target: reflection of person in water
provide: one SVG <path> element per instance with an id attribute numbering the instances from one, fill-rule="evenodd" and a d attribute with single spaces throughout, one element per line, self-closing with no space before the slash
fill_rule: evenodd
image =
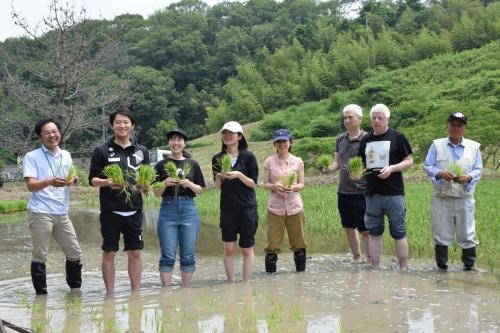
<path id="1" fill-rule="evenodd" d="M 434 186 L 431 213 L 431 226 L 435 247 L 435 254 L 437 266 L 441 269 L 447 270 L 448 248 L 453 242 L 456 234 L 458 245 L 462 250 L 462 260 L 465 270 L 472 270 L 476 257 L 475 247 L 478 242 L 476 235 L 474 214 L 475 210 L 474 189 L 482 174 L 483 166 L 480 150 L 480 144 L 476 142 L 463 137 L 467 126 L 467 117 L 459 112 L 449 115 L 447 125 L 448 137 L 434 140 L 430 148 L 424 163 L 424 168 L 431 179 Z M 463 175 L 455 176 L 450 169 L 450 163 L 457 163 L 463 170 Z"/>
<path id="2" fill-rule="evenodd" d="M 408 248 L 404 221 L 406 212 L 404 198 L 404 187 L 402 171 L 410 167 L 413 163 L 411 155 L 412 151 L 410 146 L 404 135 L 388 127 L 390 114 L 388 107 L 383 104 L 378 104 L 372 107 L 370 114 L 373 131 L 361 139 L 359 153 L 368 171 L 367 176 L 365 223 L 370 235 L 369 250 L 372 267 L 378 267 L 380 263 L 381 243 L 381 237 L 384 231 L 384 215 L 388 216 L 390 233 L 395 242 L 395 250 L 400 269 L 407 269 Z M 380 156 L 390 157 L 381 159 Z"/>

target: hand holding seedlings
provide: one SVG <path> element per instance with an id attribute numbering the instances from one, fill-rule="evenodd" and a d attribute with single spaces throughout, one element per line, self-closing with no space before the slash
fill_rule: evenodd
<path id="1" fill-rule="evenodd" d="M 237 171 L 228 171 L 230 172 L 225 172 L 220 174 L 222 179 L 239 179 L 242 174 L 241 172 Z"/>
<path id="2" fill-rule="evenodd" d="M 68 185 L 65 178 L 56 177 L 51 179 L 48 182 L 49 185 L 55 187 L 63 187 Z"/>
<path id="3" fill-rule="evenodd" d="M 443 170 L 437 174 L 437 176 L 449 182 L 453 181 L 453 174 L 445 170 Z"/>

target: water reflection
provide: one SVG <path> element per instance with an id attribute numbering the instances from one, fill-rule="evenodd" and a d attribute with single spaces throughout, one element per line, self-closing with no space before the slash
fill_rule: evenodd
<path id="1" fill-rule="evenodd" d="M 117 258 L 116 297 L 106 299 L 100 271 L 100 237 L 97 211 L 87 210 L 72 215 L 76 231 L 82 243 L 85 264 L 81 294 L 68 292 L 64 277 L 64 258 L 56 245 L 51 247 L 48 281 L 49 296 L 36 297 L 33 292 L 29 275 L 30 239 L 25 223 L 0 224 L 2 264 L 0 268 L 0 317 L 16 324 L 39 331 L 72 332 L 314 332 L 437 332 L 446 331 L 475 332 L 498 332 L 500 324 L 500 279 L 498 274 L 465 273 L 458 270 L 443 274 L 433 270 L 431 261 L 412 261 L 410 273 L 401 273 L 391 269 L 372 271 L 361 265 L 352 265 L 345 262 L 347 255 L 313 254 L 308 264 L 308 271 L 300 274 L 293 272 L 294 265 L 291 253 L 280 256 L 278 274 L 270 275 L 263 273 L 263 256 L 257 256 L 254 278 L 250 283 L 225 284 L 218 229 L 204 226 L 200 235 L 198 268 L 191 288 L 181 288 L 178 284 L 171 288 L 161 288 L 157 270 L 159 248 L 155 235 L 156 211 L 147 215 L 145 225 L 146 249 L 143 253 L 144 264 L 143 287 L 140 293 L 130 293 L 126 265 L 126 255 L 122 253 Z M 179 281 L 178 271 L 174 271 L 174 281 Z"/>

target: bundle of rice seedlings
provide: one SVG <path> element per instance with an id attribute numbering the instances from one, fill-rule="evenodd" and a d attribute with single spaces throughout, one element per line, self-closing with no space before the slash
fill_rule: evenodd
<path id="1" fill-rule="evenodd" d="M 231 158 L 228 154 L 224 154 L 219 158 L 219 162 L 218 160 L 221 169 L 221 173 L 226 173 L 231 171 L 232 169 L 232 165 Z"/>
<path id="2" fill-rule="evenodd" d="M 448 167 L 449 171 L 454 177 L 456 179 L 462 177 L 464 173 L 464 171 L 460 164 L 454 161 L 455 162 L 451 162 Z"/>
<path id="3" fill-rule="evenodd" d="M 77 170 L 75 166 L 76 165 L 71 165 L 71 166 L 66 177 L 66 182 L 67 184 L 71 184 L 74 183 L 78 176 Z"/>
<path id="4" fill-rule="evenodd" d="M 186 162 L 183 164 L 183 168 L 177 168 L 177 167 L 174 162 L 170 160 L 166 163 L 164 168 L 168 175 L 168 177 L 178 180 L 186 179 L 189 175 L 190 171 L 190 164 Z M 178 183 L 175 187 L 174 192 L 175 192 L 175 196 L 177 196 L 180 184 L 179 186 Z"/>
<path id="5" fill-rule="evenodd" d="M 290 189 L 291 187 L 295 182 L 297 178 L 296 173 L 294 172 L 290 172 L 292 173 L 286 174 L 280 177 L 280 180 L 282 184 L 286 189 Z"/>
<path id="6" fill-rule="evenodd" d="M 135 179 L 136 183 L 135 188 L 140 191 L 144 194 L 148 194 L 150 190 L 162 187 L 162 183 L 156 181 L 157 177 L 154 167 L 146 164 L 141 164 L 135 174 Z"/>
<path id="7" fill-rule="evenodd" d="M 317 167 L 321 170 L 319 171 L 325 172 L 331 164 L 332 162 L 332 156 L 328 154 L 321 154 L 323 155 L 319 155 L 316 162 Z"/>
<path id="8" fill-rule="evenodd" d="M 354 158 L 349 159 L 346 165 L 347 168 L 351 179 L 358 179 L 365 173 L 365 169 L 363 165 L 362 158 L 358 156 L 352 157 Z"/>
<path id="9" fill-rule="evenodd" d="M 126 181 L 122 170 L 118 164 L 111 164 L 104 167 L 103 172 L 104 176 L 112 181 L 113 184 L 122 188 L 121 193 L 123 193 L 127 202 L 131 202 L 132 193 L 128 187 L 128 183 Z"/>
<path id="10" fill-rule="evenodd" d="M 121 187 L 125 187 L 127 186 L 127 182 L 125 180 L 122 170 L 118 164 L 112 164 L 105 166 L 103 172 L 104 176 L 112 181 L 112 183 L 116 185 Z"/>
<path id="11" fill-rule="evenodd" d="M 178 168 L 177 167 L 173 161 L 168 161 L 165 165 L 165 170 L 170 178 L 176 179 L 179 180 L 187 178 L 189 176 L 190 168 L 190 164 L 188 163 L 184 163 L 182 169 Z"/>

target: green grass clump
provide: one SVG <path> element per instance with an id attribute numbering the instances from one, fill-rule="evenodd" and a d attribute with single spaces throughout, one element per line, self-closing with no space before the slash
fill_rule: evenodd
<path id="1" fill-rule="evenodd" d="M 332 156 L 328 154 L 322 154 L 318 156 L 316 163 L 317 167 L 322 171 L 326 171 L 328 168 L 332 163 Z"/>
<path id="2" fill-rule="evenodd" d="M 346 165 L 347 168 L 351 179 L 358 179 L 364 174 L 365 170 L 362 162 L 362 158 L 358 156 L 352 157 L 354 158 L 349 159 Z"/>
<path id="3" fill-rule="evenodd" d="M 0 201 L 0 214 L 4 214 L 16 212 L 21 211 L 25 211 L 27 206 L 27 201 L 25 200 L 9 200 L 5 201 Z"/>
<path id="4" fill-rule="evenodd" d="M 297 176 L 295 172 L 291 172 L 291 173 L 284 175 L 281 177 L 280 178 L 281 182 L 286 189 L 290 189 L 291 187 L 295 182 L 297 178 Z"/>
<path id="5" fill-rule="evenodd" d="M 464 171 L 461 165 L 455 161 L 453 162 L 451 162 L 448 166 L 449 171 L 454 177 L 455 178 L 459 178 L 463 176 L 464 172 Z"/>

